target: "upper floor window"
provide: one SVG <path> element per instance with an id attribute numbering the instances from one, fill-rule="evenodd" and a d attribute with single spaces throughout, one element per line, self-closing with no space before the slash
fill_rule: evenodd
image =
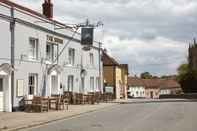
<path id="1" fill-rule="evenodd" d="M 70 47 L 68 54 L 69 52 L 69 63 L 70 65 L 74 65 L 75 63 L 75 49 L 71 48 Z"/>
<path id="2" fill-rule="evenodd" d="M 91 53 L 89 54 L 90 60 L 90 64 L 93 65 L 94 65 L 94 57 L 93 53 Z"/>
<path id="3" fill-rule="evenodd" d="M 30 48 L 29 53 L 29 58 L 32 60 L 37 60 L 38 58 L 38 39 L 34 38 L 30 38 L 29 41 L 29 50 Z"/>
<path id="4" fill-rule="evenodd" d="M 57 59 L 58 51 L 58 45 L 56 44 L 51 43 L 47 43 L 46 48 L 46 56 L 47 60 L 52 61 L 53 61 Z"/>

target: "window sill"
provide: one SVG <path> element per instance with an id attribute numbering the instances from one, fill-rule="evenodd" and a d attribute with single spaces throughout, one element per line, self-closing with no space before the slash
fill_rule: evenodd
<path id="1" fill-rule="evenodd" d="M 40 61 L 37 59 L 29 58 L 28 60 L 31 61 L 36 62 Z"/>
<path id="2" fill-rule="evenodd" d="M 76 65 L 69 64 L 65 65 L 69 67 L 74 67 Z"/>

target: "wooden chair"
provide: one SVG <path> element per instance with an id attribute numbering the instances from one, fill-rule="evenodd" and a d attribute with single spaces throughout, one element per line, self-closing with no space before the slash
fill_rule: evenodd
<path id="1" fill-rule="evenodd" d="M 95 101 L 98 105 L 100 102 L 101 93 L 100 92 L 96 92 L 94 96 L 95 97 Z"/>
<path id="2" fill-rule="evenodd" d="M 70 96 L 69 95 L 64 93 L 63 97 L 62 95 L 62 100 L 64 103 L 65 106 L 66 104 L 66 108 L 68 111 L 68 106 L 70 102 Z"/>
<path id="3" fill-rule="evenodd" d="M 89 95 L 87 94 L 83 94 L 83 96 L 82 100 L 83 98 L 82 103 L 84 104 L 88 104 L 89 102 Z"/>
<path id="4" fill-rule="evenodd" d="M 60 95 L 52 95 L 52 98 L 48 98 L 50 99 L 50 106 L 51 108 L 51 104 L 55 105 L 55 109 L 58 110 L 64 110 L 65 108 L 65 103 L 67 106 L 67 111 L 68 109 L 68 105 L 69 101 L 64 95 L 58 94 Z"/>
<path id="5" fill-rule="evenodd" d="M 34 96 L 32 100 L 25 100 L 26 102 L 24 103 L 28 104 L 26 106 L 27 109 L 24 109 L 29 112 L 29 111 L 32 112 L 42 112 L 50 110 L 49 109 L 49 102 L 48 98 L 38 97 L 40 96 Z"/>
<path id="6" fill-rule="evenodd" d="M 63 96 L 61 95 L 59 95 L 57 99 L 57 105 L 56 109 L 59 110 L 64 110 L 65 108 L 65 100 Z"/>
<path id="7" fill-rule="evenodd" d="M 94 104 L 95 103 L 95 99 L 94 94 L 93 92 L 89 92 L 88 95 L 88 103 L 90 104 Z"/>
<path id="8" fill-rule="evenodd" d="M 77 93 L 76 96 L 76 104 L 84 104 L 83 94 L 81 93 Z"/>
<path id="9" fill-rule="evenodd" d="M 68 91 L 65 91 L 64 93 L 64 97 L 67 99 L 69 104 L 73 103 L 72 102 L 72 92 Z"/>

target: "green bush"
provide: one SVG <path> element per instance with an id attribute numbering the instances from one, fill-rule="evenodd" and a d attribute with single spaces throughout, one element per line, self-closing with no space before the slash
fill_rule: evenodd
<path id="1" fill-rule="evenodd" d="M 197 70 L 187 70 L 187 71 L 178 75 L 178 80 L 181 85 L 184 92 L 187 93 L 191 93 L 195 92 L 196 94 L 197 90 Z"/>

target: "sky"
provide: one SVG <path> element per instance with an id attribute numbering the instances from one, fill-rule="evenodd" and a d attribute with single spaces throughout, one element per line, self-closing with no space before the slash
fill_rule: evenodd
<path id="1" fill-rule="evenodd" d="M 129 64 L 129 71 L 130 75 L 138 75 L 143 72 L 149 72 L 154 75 L 171 75 L 176 74 L 177 69 L 180 64 L 187 62 L 189 43 L 192 43 L 194 37 L 197 37 L 197 0 L 52 0 L 54 3 L 54 18 L 66 24 L 76 24 L 83 23 L 88 18 L 90 22 L 95 23 L 99 21 L 103 22 L 104 26 L 96 28 L 95 35 L 97 41 L 101 41 L 103 44 L 103 48 L 106 48 L 108 53 L 120 63 L 125 64 Z M 11 0 L 13 1 L 26 6 L 39 12 L 43 11 L 41 5 L 44 0 Z"/>

